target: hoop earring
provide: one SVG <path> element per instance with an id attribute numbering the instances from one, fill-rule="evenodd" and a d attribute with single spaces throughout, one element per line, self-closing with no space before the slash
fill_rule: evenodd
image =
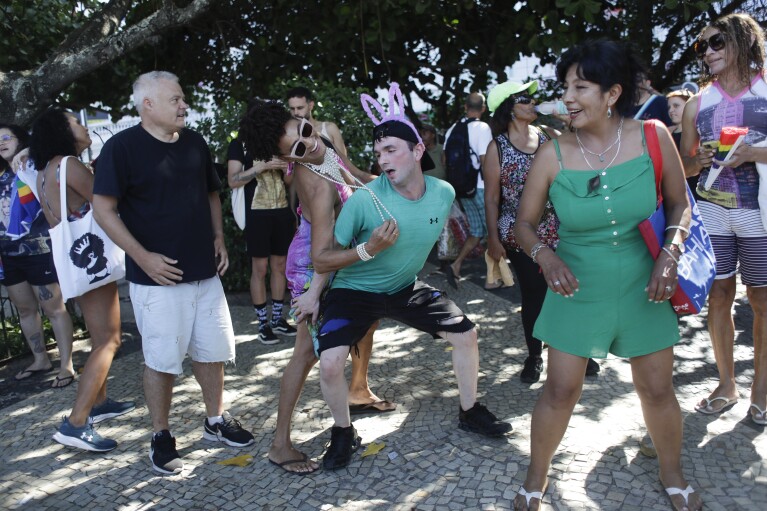
<path id="1" fill-rule="evenodd" d="M 608 119 L 612 117 L 613 114 L 610 106 L 608 106 L 607 113 L 607 117 Z"/>

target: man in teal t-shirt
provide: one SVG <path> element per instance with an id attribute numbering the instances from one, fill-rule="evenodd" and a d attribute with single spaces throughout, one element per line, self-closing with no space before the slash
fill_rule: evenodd
<path id="1" fill-rule="evenodd" d="M 388 120 L 374 127 L 374 150 L 383 175 L 369 185 L 369 190 L 358 190 L 346 203 L 337 220 L 335 231 L 337 244 L 348 249 L 329 248 L 312 253 L 315 270 L 321 273 L 338 271 L 323 304 L 323 317 L 318 336 L 320 357 L 322 390 L 335 421 L 331 434 L 331 442 L 323 459 L 324 469 L 337 469 L 348 465 L 361 441 L 351 423 L 347 401 L 348 387 L 344 374 L 344 366 L 350 350 L 377 320 L 388 317 L 447 341 L 453 346 L 452 357 L 460 395 L 459 428 L 491 437 L 501 436 L 511 431 L 511 424 L 500 421 L 485 407 L 476 401 L 479 359 L 476 328 L 457 306 L 439 291 L 417 280 L 416 275 L 421 269 L 444 224 L 455 193 L 447 182 L 424 176 L 421 167 L 431 163 L 421 139 L 412 124 L 399 120 Z"/>

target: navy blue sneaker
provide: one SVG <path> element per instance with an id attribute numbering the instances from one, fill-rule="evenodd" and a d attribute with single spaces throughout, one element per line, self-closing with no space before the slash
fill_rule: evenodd
<path id="1" fill-rule="evenodd" d="M 63 445 L 74 447 L 89 451 L 98 452 L 107 452 L 117 448 L 117 442 L 111 439 L 104 438 L 96 432 L 91 422 L 89 420 L 85 426 L 79 428 L 72 426 L 69 422 L 67 417 L 64 417 L 61 425 L 53 436 L 54 440 Z"/>
<path id="2" fill-rule="evenodd" d="M 105 402 L 92 408 L 89 415 L 91 422 L 94 424 L 125 414 L 135 409 L 135 402 L 131 401 L 119 402 L 108 398 Z"/>

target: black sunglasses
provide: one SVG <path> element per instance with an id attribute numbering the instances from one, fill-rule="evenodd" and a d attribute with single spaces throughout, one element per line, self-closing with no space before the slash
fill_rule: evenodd
<path id="1" fill-rule="evenodd" d="M 705 55 L 709 47 L 714 51 L 719 51 L 725 47 L 726 41 L 725 36 L 721 33 L 717 33 L 706 39 L 700 39 L 694 43 L 693 48 L 698 58 L 702 59 Z"/>
<path id="2" fill-rule="evenodd" d="M 530 104 L 533 100 L 534 99 L 527 95 L 522 95 L 514 98 L 513 103 L 516 104 Z"/>

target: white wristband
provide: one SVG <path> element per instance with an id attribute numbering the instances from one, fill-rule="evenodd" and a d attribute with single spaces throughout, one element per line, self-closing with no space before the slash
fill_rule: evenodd
<path id="1" fill-rule="evenodd" d="M 362 261 L 367 261 L 372 260 L 375 256 L 371 255 L 367 252 L 365 247 L 366 243 L 361 243 L 356 246 L 356 250 L 358 255 Z"/>

